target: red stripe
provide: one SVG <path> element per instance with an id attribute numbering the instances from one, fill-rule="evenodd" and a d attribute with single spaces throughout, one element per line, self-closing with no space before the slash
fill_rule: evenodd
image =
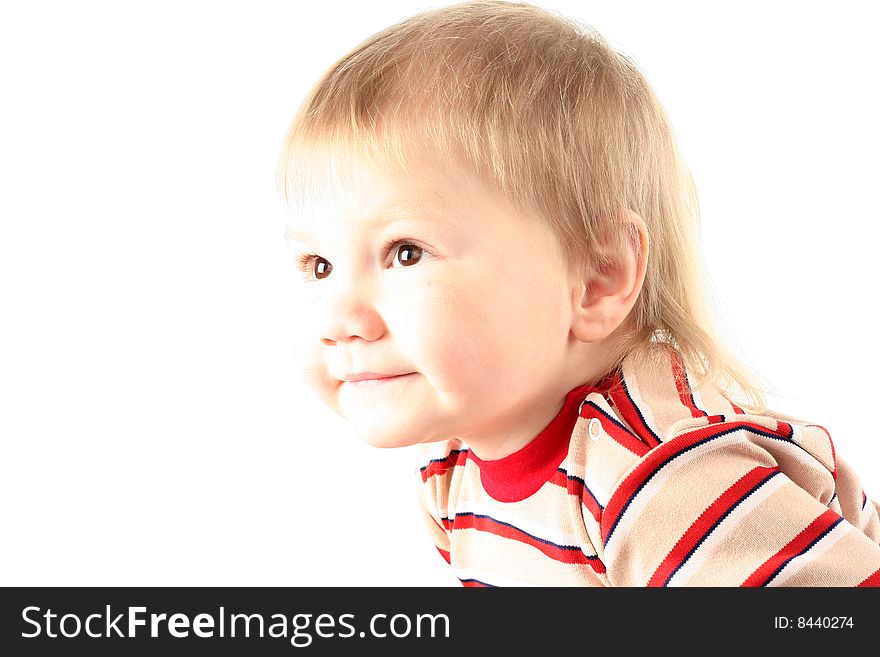
<path id="1" fill-rule="evenodd" d="M 743 582 L 742 587 L 751 587 L 764 586 L 779 567 L 789 559 L 801 553 L 833 524 L 840 519 L 839 515 L 829 508 L 813 521 L 782 548 L 756 570 Z"/>
<path id="2" fill-rule="evenodd" d="M 728 432 L 732 429 L 754 429 L 768 433 L 777 433 L 762 425 L 744 421 L 737 421 L 701 427 L 678 436 L 670 442 L 664 443 L 653 449 L 621 483 L 613 493 L 602 514 L 601 536 L 603 543 L 607 541 L 609 532 L 632 497 L 645 481 L 649 479 L 664 462 L 695 444 L 719 434 Z"/>
<path id="3" fill-rule="evenodd" d="M 463 464 L 468 460 L 468 450 L 463 450 L 455 453 L 452 453 L 443 459 L 433 461 L 426 466 L 421 471 L 422 481 L 424 482 L 432 476 L 446 473 L 451 468 Z"/>
<path id="4" fill-rule="evenodd" d="M 740 503 L 748 493 L 771 473 L 779 469 L 760 466 L 754 468 L 732 485 L 708 507 L 704 511 L 682 536 L 653 574 L 647 584 L 648 587 L 663 586 L 669 578 L 681 565 L 687 558 L 696 545 L 703 541 L 706 535 L 713 530 L 716 523 L 734 507 Z"/>
<path id="5" fill-rule="evenodd" d="M 462 581 L 462 587 L 489 587 L 489 585 L 481 582 L 475 581 Z"/>
<path id="6" fill-rule="evenodd" d="M 439 547 L 436 547 L 438 551 L 445 560 L 446 562 L 451 564 L 451 559 L 450 552 L 446 550 L 444 550 Z"/>
<path id="7" fill-rule="evenodd" d="M 635 435 L 611 419 L 602 411 L 591 402 L 587 402 L 582 408 L 581 417 L 588 418 L 595 418 L 599 420 L 605 432 L 619 444 L 639 456 L 643 456 L 651 449 Z"/>
<path id="8" fill-rule="evenodd" d="M 708 414 L 695 406 L 692 400 L 692 391 L 687 381 L 685 369 L 680 354 L 676 351 L 670 351 L 670 358 L 672 366 L 672 372 L 678 392 L 680 400 L 689 410 L 694 418 L 704 417 Z"/>
<path id="9" fill-rule="evenodd" d="M 880 569 L 874 572 L 874 573 L 857 585 L 859 587 L 880 587 Z"/>
<path id="10" fill-rule="evenodd" d="M 605 573 L 605 566 L 598 558 L 590 559 L 579 549 L 563 549 L 558 546 L 545 543 L 517 528 L 497 521 L 491 518 L 480 517 L 472 515 L 457 515 L 452 528 L 456 530 L 471 529 L 487 532 L 497 536 L 526 544 L 538 549 L 547 556 L 563 563 L 589 565 L 596 573 Z"/>
<path id="11" fill-rule="evenodd" d="M 609 391 L 609 395 L 626 423 L 636 431 L 644 442 L 651 447 L 656 446 L 659 442 L 651 430 L 643 420 L 639 410 L 635 405 L 624 387 L 619 374 L 615 378 Z"/>
<path id="12" fill-rule="evenodd" d="M 783 434 L 787 437 L 792 439 L 794 432 L 792 425 L 783 421 L 777 420 L 777 431 Z"/>
<path id="13" fill-rule="evenodd" d="M 548 481 L 550 483 L 554 484 L 563 488 L 569 488 L 569 480 L 568 476 L 564 472 L 557 469 Z"/>
<path id="14" fill-rule="evenodd" d="M 581 479 L 567 476 L 564 472 L 557 470 L 548 482 L 552 483 L 566 489 L 570 495 L 580 498 L 582 503 L 586 506 L 595 520 L 599 522 L 601 516 L 602 510 Z"/>

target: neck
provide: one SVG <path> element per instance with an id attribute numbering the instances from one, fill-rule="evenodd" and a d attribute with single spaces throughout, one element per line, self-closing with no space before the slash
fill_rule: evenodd
<path id="1" fill-rule="evenodd" d="M 576 388 L 599 381 L 612 367 L 614 358 L 602 344 L 587 344 L 572 339 L 569 344 L 568 355 L 564 358 L 562 371 L 555 373 L 539 391 L 539 395 L 523 400 L 512 400 L 511 407 L 499 418 L 488 426 L 481 427 L 472 433 L 457 436 L 466 443 L 473 453 L 485 461 L 502 459 L 524 448 L 555 420 L 563 409 L 567 394 Z"/>

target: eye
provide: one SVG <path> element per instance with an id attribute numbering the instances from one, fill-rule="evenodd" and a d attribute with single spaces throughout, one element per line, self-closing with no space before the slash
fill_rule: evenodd
<path id="1" fill-rule="evenodd" d="M 314 256 L 314 265 L 313 272 L 316 279 L 324 279 L 332 270 L 332 264 L 319 256 Z"/>
<path id="2" fill-rule="evenodd" d="M 423 254 L 423 249 L 415 244 L 402 243 L 398 245 L 395 251 L 395 261 L 400 262 L 401 265 L 408 266 L 418 263 L 421 259 Z"/>
<path id="3" fill-rule="evenodd" d="M 406 239 L 397 240 L 389 240 L 383 247 L 383 253 L 392 254 L 392 268 L 396 262 L 405 268 L 419 263 L 427 252 L 424 248 Z M 303 273 L 305 280 L 310 281 L 322 280 L 328 277 L 333 269 L 333 265 L 326 259 L 313 253 L 305 253 L 297 257 L 298 269 Z"/>
<path id="4" fill-rule="evenodd" d="M 307 253 L 297 257 L 297 265 L 298 269 L 303 275 L 306 280 L 320 280 L 327 277 L 332 270 L 332 264 L 325 259 L 315 254 Z"/>

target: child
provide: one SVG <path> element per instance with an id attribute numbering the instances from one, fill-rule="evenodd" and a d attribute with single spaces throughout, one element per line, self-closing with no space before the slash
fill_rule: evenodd
<path id="1" fill-rule="evenodd" d="M 374 35 L 330 68 L 306 98 L 287 135 L 279 168 L 279 186 L 294 212 L 289 234 L 303 275 L 300 303 L 309 341 L 300 346 L 308 384 L 370 444 L 387 448 L 423 443 L 418 482 L 426 523 L 439 551 L 465 586 L 525 585 L 652 586 L 880 586 L 880 524 L 877 504 L 868 500 L 854 471 L 838 456 L 824 427 L 769 411 L 753 376 L 728 354 L 713 334 L 697 265 L 695 193 L 662 108 L 640 72 L 593 31 L 527 4 L 476 1 L 425 12 Z"/>

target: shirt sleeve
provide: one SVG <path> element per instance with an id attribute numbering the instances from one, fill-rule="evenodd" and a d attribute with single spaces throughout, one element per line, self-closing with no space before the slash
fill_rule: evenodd
<path id="1" fill-rule="evenodd" d="M 448 531 L 443 526 L 443 521 L 438 512 L 435 503 L 430 499 L 429 490 L 423 480 L 421 472 L 417 469 L 416 473 L 417 477 L 418 495 L 420 514 L 430 537 L 437 550 L 447 563 L 450 563 L 450 539 Z"/>
<path id="2" fill-rule="evenodd" d="M 603 511 L 600 525 L 603 559 L 611 585 L 622 586 L 880 586 L 880 525 L 876 505 L 867 498 L 854 471 L 832 453 L 822 461 L 793 441 L 763 431 L 760 427 L 750 430 L 740 427 L 705 428 L 680 435 L 648 451 L 618 480 Z"/>

